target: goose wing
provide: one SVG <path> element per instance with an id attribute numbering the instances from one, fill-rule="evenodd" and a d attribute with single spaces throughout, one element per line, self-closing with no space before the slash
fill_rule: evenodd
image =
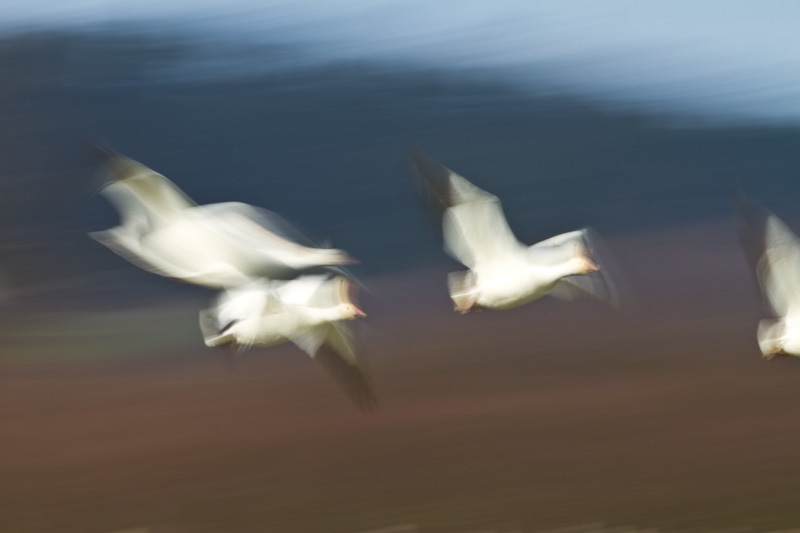
<path id="1" fill-rule="evenodd" d="M 123 155 L 107 149 L 101 149 L 100 151 L 106 170 L 106 186 L 100 191 L 105 193 L 107 189 L 124 187 L 143 204 L 148 206 L 155 211 L 180 210 L 197 205 L 188 196 L 171 181 L 161 174 L 138 162 Z M 109 196 L 111 201 L 116 203 L 119 199 L 113 194 Z M 122 204 L 123 209 L 128 206 Z"/>
<path id="2" fill-rule="evenodd" d="M 495 260 L 520 251 L 523 249 L 508 225 L 499 198 L 475 186 L 464 178 L 421 153 L 416 153 L 413 158 L 414 165 L 430 197 L 436 201 L 442 210 L 442 227 L 447 252 L 468 267 L 473 269 L 477 264 Z"/>
<path id="3" fill-rule="evenodd" d="M 293 339 L 296 344 L 318 362 L 343 389 L 353 402 L 363 410 L 371 410 L 377 403 L 373 390 L 357 356 L 357 345 L 351 325 L 345 321 L 333 321 L 316 326 Z M 282 284 L 277 290 L 280 299 L 287 305 L 295 305 L 319 308 L 329 308 L 345 303 L 356 304 L 356 286 L 346 278 L 339 276 L 316 275 L 302 277 Z"/>
<path id="4" fill-rule="evenodd" d="M 356 344 L 353 332 L 349 324 L 338 321 L 324 324 L 313 328 L 294 340 L 296 344 L 318 362 L 339 385 L 353 402 L 361 409 L 367 411 L 377 406 L 377 401 L 368 376 L 364 371 L 356 353 Z"/>
<path id="5" fill-rule="evenodd" d="M 800 315 L 800 240 L 785 223 L 764 207 L 750 199 L 741 192 L 737 192 L 736 203 L 739 221 L 739 237 L 748 262 L 758 281 L 765 304 L 771 313 L 779 317 L 796 318 Z"/>

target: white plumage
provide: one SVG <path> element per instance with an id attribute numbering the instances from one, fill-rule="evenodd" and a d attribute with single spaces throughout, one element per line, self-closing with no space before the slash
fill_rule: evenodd
<path id="1" fill-rule="evenodd" d="M 761 320 L 757 330 L 758 343 L 764 357 L 770 359 L 779 355 L 791 355 L 800 356 L 800 239 L 776 215 L 747 198 L 741 191 L 737 196 L 741 242 L 760 287 L 766 309 L 774 317 Z"/>
<path id="2" fill-rule="evenodd" d="M 341 250 L 317 248 L 300 244 L 301 235 L 274 213 L 242 203 L 234 202 L 198 206 L 167 178 L 143 165 L 119 154 L 109 154 L 106 161 L 115 179 L 101 190 L 119 210 L 121 225 L 105 231 L 92 233 L 92 237 L 139 267 L 163 276 L 194 284 L 215 288 L 224 288 L 242 285 L 263 277 L 271 279 L 291 279 L 308 270 L 352 263 L 353 259 Z"/>
<path id="3" fill-rule="evenodd" d="M 238 202 L 197 205 L 173 183 L 162 175 L 139 163 L 121 155 L 101 150 L 113 179 L 101 190 L 120 212 L 120 226 L 90 235 L 137 266 L 165 277 L 222 290 L 212 308 L 200 312 L 200 324 L 206 346 L 271 346 L 291 340 L 323 365 L 346 389 L 351 398 L 362 408 L 371 408 L 376 402 L 373 392 L 359 365 L 351 330 L 346 322 L 364 314 L 354 303 L 355 287 L 338 266 L 354 262 L 344 251 L 306 245 L 307 239 L 274 213 Z"/>
<path id="4" fill-rule="evenodd" d="M 459 175 L 418 153 L 414 159 L 415 166 L 429 191 L 435 196 L 442 208 L 442 226 L 446 252 L 470 269 L 465 272 L 450 273 L 448 283 L 451 297 L 457 310 L 464 313 L 484 308 L 507 309 L 522 305 L 548 294 L 567 299 L 588 295 L 594 296 L 616 304 L 616 293 L 608 278 L 598 272 L 599 268 L 592 258 L 591 234 L 588 229 L 578 230 L 553 237 L 529 247 L 519 242 L 507 224 L 499 198 L 477 187 Z M 596 276 L 586 276 L 597 271 Z"/>
<path id="5" fill-rule="evenodd" d="M 375 401 L 370 385 L 361 370 L 356 356 L 355 343 L 348 321 L 365 315 L 354 302 L 356 287 L 343 276 L 309 275 L 289 281 L 277 281 L 259 280 L 248 285 L 228 290 L 220 294 L 214 307 L 201 311 L 200 320 L 206 346 L 271 346 L 291 341 L 312 357 L 320 361 L 335 378 L 339 380 L 354 401 L 363 408 L 372 407 Z"/>

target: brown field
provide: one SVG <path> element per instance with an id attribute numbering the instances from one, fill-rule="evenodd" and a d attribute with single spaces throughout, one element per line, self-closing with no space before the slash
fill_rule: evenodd
<path id="1" fill-rule="evenodd" d="M 255 531 L 270 532 L 356 532 L 414 523 L 418 532 L 536 531 L 583 524 L 701 531 L 740 528 L 762 531 L 800 526 L 800 360 L 761 361 L 754 336 L 760 308 L 728 222 L 690 230 L 678 229 L 616 239 L 609 243 L 637 302 L 619 314 L 591 301 L 572 304 L 543 300 L 510 312 L 455 316 L 446 297 L 442 270 L 371 281 L 374 292 L 362 302 L 370 316 L 362 325 L 363 343 L 381 406 L 366 416 L 353 408 L 319 367 L 291 345 L 250 352 L 235 372 L 225 368 L 202 346 L 194 324 L 196 303 L 162 309 L 161 319 L 46 315 L 6 317 L 0 383 L 0 531 L 157 532 Z M 174 343 L 163 330 L 174 325 Z M 116 323 L 113 333 L 98 333 Z"/>

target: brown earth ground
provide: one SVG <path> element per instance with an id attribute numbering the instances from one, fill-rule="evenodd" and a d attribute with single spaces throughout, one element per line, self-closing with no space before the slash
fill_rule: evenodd
<path id="1" fill-rule="evenodd" d="M 618 238 L 608 243 L 625 275 L 625 286 L 635 298 L 620 314 L 594 302 L 565 303 L 545 299 L 513 311 L 456 316 L 447 301 L 443 269 L 369 281 L 373 292 L 361 301 L 371 317 L 361 323 L 363 344 L 381 406 L 368 415 L 354 409 L 322 370 L 292 345 L 254 351 L 242 357 L 238 369 L 230 372 L 201 344 L 196 327 L 197 303 L 111 316 L 6 313 L 0 371 L 0 531 L 153 532 L 257 531 L 270 532 L 355 532 L 413 523 L 419 532 L 535 531 L 591 523 L 669 530 L 782 529 L 800 525 L 800 360 L 760 360 L 754 332 L 762 311 L 729 221 Z"/>

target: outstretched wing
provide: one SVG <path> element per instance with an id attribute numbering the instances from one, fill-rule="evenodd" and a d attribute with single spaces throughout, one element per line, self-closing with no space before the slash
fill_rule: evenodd
<path id="1" fill-rule="evenodd" d="M 582 298 L 590 297 L 603 301 L 615 309 L 619 309 L 620 303 L 618 295 L 614 286 L 609 282 L 609 278 L 601 271 L 597 271 L 583 276 L 571 276 L 561 279 L 549 293 L 556 298 L 568 301 L 573 301 Z"/>
<path id="2" fill-rule="evenodd" d="M 139 201 L 155 210 L 185 209 L 196 205 L 189 197 L 172 182 L 164 176 L 144 165 L 123 155 L 107 149 L 100 149 L 99 151 L 107 171 L 106 178 L 106 187 L 101 192 L 113 186 L 122 186 L 128 189 Z M 117 203 L 120 199 L 112 193 L 109 197 L 111 201 Z"/>
<path id="3" fill-rule="evenodd" d="M 470 268 L 474 268 L 478 264 L 521 251 L 522 247 L 508 225 L 499 198 L 475 186 L 464 178 L 421 153 L 413 155 L 414 166 L 431 198 L 436 200 L 442 210 L 442 226 L 446 249 L 452 256 Z"/>
<path id="4" fill-rule="evenodd" d="M 345 391 L 354 403 L 364 410 L 371 410 L 377 403 L 368 378 L 363 371 L 356 353 L 356 342 L 350 324 L 344 321 L 334 321 L 315 326 L 293 340 L 298 346 L 321 364 Z M 277 292 L 284 305 L 295 305 L 322 309 L 334 307 L 344 303 L 356 304 L 356 286 L 346 278 L 338 276 L 315 275 L 317 276 L 303 276 L 295 280 L 279 284 Z"/>
<path id="5" fill-rule="evenodd" d="M 349 325 L 343 322 L 330 322 L 316 327 L 294 340 L 296 344 L 314 358 L 339 385 L 353 402 L 361 409 L 367 411 L 371 410 L 377 406 L 377 400 L 368 377 L 363 370 L 356 353 L 356 345 L 352 330 Z"/>
<path id="6" fill-rule="evenodd" d="M 800 240 L 779 218 L 762 206 L 748 198 L 743 192 L 739 191 L 735 199 L 739 220 L 739 237 L 749 264 L 756 276 L 766 305 L 771 312 L 780 317 L 786 317 L 800 313 Z"/>

